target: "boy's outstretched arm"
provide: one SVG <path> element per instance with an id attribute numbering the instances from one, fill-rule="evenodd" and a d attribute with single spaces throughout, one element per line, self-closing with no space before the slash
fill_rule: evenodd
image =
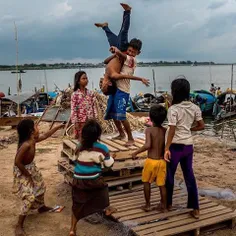
<path id="1" fill-rule="evenodd" d="M 133 80 L 140 81 L 147 86 L 149 86 L 150 83 L 148 79 L 143 78 L 130 75 L 128 75 L 120 74 L 116 72 L 112 72 L 110 76 L 111 79 L 117 80 L 124 79 L 128 79 Z"/>
<path id="2" fill-rule="evenodd" d="M 52 129 L 44 134 L 40 136 L 39 137 L 36 141 L 36 142 L 40 142 L 45 140 L 55 133 L 56 131 L 64 127 L 65 125 L 66 124 L 61 124 L 57 126 Z"/>
<path id="3" fill-rule="evenodd" d="M 132 153 L 132 157 L 133 159 L 137 158 L 137 155 L 151 148 L 151 135 L 150 130 L 148 127 L 145 132 L 145 144 L 140 148 L 136 151 Z"/>

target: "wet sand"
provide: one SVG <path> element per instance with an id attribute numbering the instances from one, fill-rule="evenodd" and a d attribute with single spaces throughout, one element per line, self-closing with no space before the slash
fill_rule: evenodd
<path id="1" fill-rule="evenodd" d="M 57 171 L 57 161 L 60 156 L 61 142 L 61 138 L 51 138 L 38 144 L 35 161 L 42 172 L 47 188 L 46 197 L 46 204 L 51 206 L 58 205 L 64 205 L 65 209 L 60 213 L 48 213 L 32 215 L 26 218 L 25 229 L 27 235 L 41 236 L 68 235 L 70 225 L 71 203 L 71 190 L 69 186 L 64 183 L 63 176 Z M 229 188 L 236 193 L 236 177 L 235 173 L 236 165 L 236 152 L 231 151 L 225 144 L 216 139 L 202 136 L 195 136 L 195 147 L 194 168 L 199 188 L 207 188 L 212 187 Z M 0 150 L 1 154 L 0 161 L 1 170 L 0 181 L 0 236 L 9 236 L 14 235 L 14 226 L 16 223 L 21 201 L 12 194 L 12 173 L 13 163 L 16 151 L 17 145 L 18 144 L 14 143 L 9 145 L 5 148 Z M 78 235 L 83 236 L 87 235 L 94 236 L 107 236 L 118 235 L 123 236 L 128 235 L 127 230 L 120 227 L 119 224 L 106 222 L 96 225 L 90 224 L 82 220 L 78 225 Z M 224 230 L 211 234 L 217 236 L 231 236 L 236 235 L 236 229 L 232 230 Z M 236 209 L 236 201 L 219 201 L 223 204 Z M 15 131 L 0 131 L 0 136 L 4 136 L 14 135 Z M 178 180 L 182 180 L 182 175 L 179 169 L 176 176 Z"/>

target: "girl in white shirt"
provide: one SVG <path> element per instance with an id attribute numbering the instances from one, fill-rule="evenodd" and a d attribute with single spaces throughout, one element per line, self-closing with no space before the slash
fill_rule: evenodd
<path id="1" fill-rule="evenodd" d="M 168 162 L 166 186 L 167 190 L 167 203 L 168 209 L 172 209 L 172 201 L 174 185 L 174 176 L 179 162 L 181 166 L 187 188 L 188 194 L 188 200 L 187 207 L 194 210 L 190 213 L 193 217 L 198 219 L 200 214 L 199 210 L 198 193 L 196 181 L 194 175 L 192 166 L 193 158 L 193 141 L 191 131 L 196 131 L 204 129 L 204 123 L 201 112 L 200 108 L 191 102 L 189 101 L 190 93 L 190 85 L 188 81 L 183 75 L 174 80 L 171 85 L 171 90 L 173 98 L 172 106 L 169 108 L 167 117 L 168 119 L 168 125 L 166 145 L 164 158 Z M 192 127 L 194 122 L 198 123 L 196 126 Z"/>

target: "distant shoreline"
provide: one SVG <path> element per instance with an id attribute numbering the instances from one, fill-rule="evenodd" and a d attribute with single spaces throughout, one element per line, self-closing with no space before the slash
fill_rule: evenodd
<path id="1" fill-rule="evenodd" d="M 97 64 L 86 64 L 88 63 L 82 64 L 73 64 L 68 63 L 64 64 L 62 63 L 58 63 L 60 64 L 48 64 L 50 65 L 44 64 L 30 64 L 20 65 L 18 66 L 18 70 L 47 70 L 68 69 L 83 69 L 90 68 L 88 69 L 95 68 L 105 68 L 104 64 L 101 63 Z M 148 63 L 141 62 L 136 66 L 141 67 L 156 67 L 177 66 L 188 66 L 192 67 L 201 66 L 210 66 L 208 65 L 215 66 L 228 65 L 232 65 L 232 63 L 216 63 L 210 62 L 212 63 L 206 62 L 189 62 L 181 63 L 161 62 L 163 63 L 158 62 Z M 17 66 L 13 65 L 0 65 L 0 71 L 15 71 Z"/>

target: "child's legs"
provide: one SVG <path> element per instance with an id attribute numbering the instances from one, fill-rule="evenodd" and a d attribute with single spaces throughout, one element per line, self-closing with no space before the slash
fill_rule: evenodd
<path id="1" fill-rule="evenodd" d="M 108 26 L 105 26 L 102 28 L 105 32 L 110 46 L 113 46 L 118 47 L 118 36 L 113 33 Z"/>
<path id="2" fill-rule="evenodd" d="M 167 192 L 165 184 L 164 186 L 159 186 L 161 198 L 161 209 L 165 210 L 166 208 L 167 210 Z"/>
<path id="3" fill-rule="evenodd" d="M 70 232 L 76 233 L 76 228 L 78 220 L 77 219 L 74 215 L 72 211 L 71 224 Z"/>
<path id="4" fill-rule="evenodd" d="M 185 146 L 184 151 L 185 156 L 180 160 L 181 167 L 184 177 L 188 193 L 188 202 L 187 206 L 188 208 L 199 209 L 198 194 L 197 186 L 195 178 L 193 171 L 192 165 L 193 157 L 193 146 L 191 145 L 187 145 L 189 146 Z"/>
<path id="5" fill-rule="evenodd" d="M 151 184 L 149 182 L 145 182 L 143 183 L 144 185 L 144 194 L 146 203 L 146 207 L 150 207 L 150 203 L 151 189 Z"/>
<path id="6" fill-rule="evenodd" d="M 124 130 L 123 130 L 121 121 L 117 120 L 113 120 L 116 127 L 119 133 L 119 137 L 121 138 L 126 136 L 125 135 Z"/>
<path id="7" fill-rule="evenodd" d="M 118 47 L 121 51 L 125 51 L 127 50 L 128 42 L 129 44 L 128 37 L 128 33 L 130 25 L 130 16 L 131 12 L 129 9 L 128 11 L 124 11 L 123 18 L 122 26 L 121 27 L 118 37 Z"/>
<path id="8" fill-rule="evenodd" d="M 134 141 L 134 139 L 132 135 L 132 131 L 128 120 L 125 120 L 121 121 L 124 127 L 128 137 L 128 141 Z"/>
<path id="9" fill-rule="evenodd" d="M 20 215 L 15 229 L 15 234 L 16 236 L 20 235 L 18 236 L 22 235 L 25 235 L 25 233 L 23 229 L 24 222 L 26 217 L 26 215 Z"/>
<path id="10" fill-rule="evenodd" d="M 172 202 L 174 186 L 174 178 L 176 170 L 180 160 L 182 154 L 182 150 L 181 145 L 176 144 L 172 144 L 170 148 L 171 155 L 171 159 L 169 163 L 167 165 L 167 177 L 166 181 L 167 199 L 167 207 L 168 207 L 172 206 Z"/>

